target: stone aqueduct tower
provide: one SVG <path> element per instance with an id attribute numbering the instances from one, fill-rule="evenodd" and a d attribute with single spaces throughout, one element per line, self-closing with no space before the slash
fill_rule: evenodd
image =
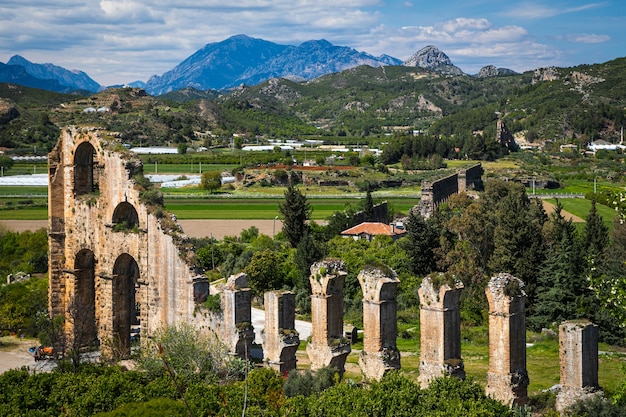
<path id="1" fill-rule="evenodd" d="M 125 355 L 130 352 L 131 328 L 141 328 L 141 335 L 149 335 L 166 324 L 193 323 L 194 301 L 199 301 L 208 294 L 208 280 L 188 261 L 189 251 L 180 249 L 186 238 L 176 229 L 168 229 L 149 207 L 141 203 L 139 187 L 132 177 L 141 166 L 139 161 L 123 153 L 118 140 L 100 129 L 71 127 L 63 130 L 61 138 L 49 156 L 49 299 L 51 315 L 66 315 L 68 334 L 81 338 L 79 345 L 100 343 L 104 349 L 108 347 L 117 349 L 117 354 Z M 72 311 L 81 313 L 73 316 Z"/>

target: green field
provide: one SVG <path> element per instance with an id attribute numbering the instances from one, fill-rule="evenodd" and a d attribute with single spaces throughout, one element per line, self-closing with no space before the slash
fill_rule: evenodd
<path id="1" fill-rule="evenodd" d="M 586 199 L 578 198 L 565 198 L 557 200 L 563 205 L 564 210 L 581 218 L 584 220 L 588 214 L 591 208 L 591 201 Z M 615 210 L 601 204 L 596 204 L 596 208 L 599 215 L 602 217 L 605 224 L 611 231 L 613 228 L 614 220 L 617 214 Z M 556 204 L 556 199 L 547 199 L 546 201 Z"/>
<path id="2" fill-rule="evenodd" d="M 272 219 L 279 214 L 278 205 L 283 201 L 282 197 L 274 199 L 166 199 L 165 203 L 167 209 L 175 214 L 180 219 Z M 314 220 L 321 220 L 330 216 L 336 211 L 341 211 L 349 204 L 357 209 L 359 203 L 359 199 L 320 199 L 314 198 L 306 200 L 311 204 L 313 209 L 311 217 Z M 404 199 L 399 198 L 387 200 L 391 207 L 397 212 L 406 214 L 411 207 L 416 204 L 415 199 Z"/>
<path id="3" fill-rule="evenodd" d="M 175 214 L 180 220 L 195 219 L 272 219 L 279 214 L 278 205 L 284 200 L 279 196 L 272 198 L 203 198 L 199 196 L 195 198 L 165 198 L 165 204 L 167 209 Z M 44 187 L 0 187 L 0 209 L 0 220 L 46 220 L 48 215 L 46 207 L 25 207 L 19 204 L 27 199 L 23 197 L 13 198 L 5 197 L 19 193 L 40 195 L 48 190 Z M 307 199 L 313 209 L 311 219 L 316 220 L 321 220 L 330 216 L 336 211 L 344 210 L 348 204 L 358 210 L 361 199 L 345 197 L 343 198 L 313 198 Z M 397 213 L 406 214 L 418 201 L 414 198 L 385 198 L 392 210 Z M 33 202 L 45 205 L 47 198 L 35 198 Z"/>

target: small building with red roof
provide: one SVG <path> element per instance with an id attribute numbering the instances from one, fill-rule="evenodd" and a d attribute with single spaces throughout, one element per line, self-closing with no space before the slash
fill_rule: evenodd
<path id="1" fill-rule="evenodd" d="M 375 236 L 383 235 L 388 236 L 395 240 L 405 235 L 406 231 L 402 222 L 388 224 L 377 222 L 364 222 L 341 232 L 341 235 L 345 237 L 352 237 L 354 240 L 361 239 L 372 241 Z"/>

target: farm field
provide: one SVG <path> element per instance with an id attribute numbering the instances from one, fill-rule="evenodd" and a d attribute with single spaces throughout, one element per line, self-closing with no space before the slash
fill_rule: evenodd
<path id="1" fill-rule="evenodd" d="M 278 207 L 283 198 L 261 199 L 166 199 L 165 204 L 167 209 L 174 213 L 180 219 L 272 219 L 279 215 Z M 350 198 L 338 199 L 334 198 L 322 199 L 307 199 L 313 208 L 311 216 L 311 220 L 323 220 L 330 216 L 336 211 L 341 211 L 349 204 L 357 210 L 359 199 Z M 395 198 L 386 200 L 395 212 L 406 214 L 417 202 L 414 198 Z"/>

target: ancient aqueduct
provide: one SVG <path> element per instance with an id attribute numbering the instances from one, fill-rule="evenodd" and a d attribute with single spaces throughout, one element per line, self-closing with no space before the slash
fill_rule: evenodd
<path id="1" fill-rule="evenodd" d="M 139 327 L 143 340 L 164 327 L 184 323 L 190 324 L 200 331 L 216 334 L 232 353 L 245 356 L 255 340 L 251 321 L 251 294 L 245 274 L 232 275 L 220 289 L 221 313 L 212 313 L 196 307 L 208 297 L 210 287 L 207 279 L 193 262 L 193 250 L 183 232 L 168 215 L 146 203 L 140 184 L 133 177 L 142 170 L 141 163 L 122 147 L 116 137 L 101 129 L 69 127 L 63 130 L 60 140 L 49 156 L 49 224 L 50 262 L 49 306 L 51 315 L 65 315 L 68 334 L 86 345 L 97 343 L 104 352 L 124 356 L 130 354 L 131 328 Z M 490 361 L 486 391 L 495 398 L 510 405 L 526 403 L 529 378 L 526 370 L 525 299 L 522 282 L 509 274 L 499 274 L 491 279 L 486 290 L 489 306 L 489 351 Z M 461 377 L 465 375 L 461 351 L 459 297 L 464 285 L 457 281 L 435 283 L 427 276 L 418 291 L 421 305 L 420 383 L 425 387 L 433 378 L 446 374 Z M 360 272 L 358 277 L 363 293 L 364 346 L 358 361 L 366 378 L 381 378 L 387 370 L 400 368 L 400 353 L 396 346 L 396 292 L 399 282 L 394 271 L 384 267 L 371 267 Z M 325 260 L 311 266 L 312 308 L 312 334 L 306 350 L 313 369 L 333 365 L 342 371 L 351 348 L 343 330 L 343 289 L 346 272 L 342 260 Z M 562 408 L 584 395 L 598 391 L 598 339 L 596 326 L 587 322 L 567 322 L 560 325 L 561 391 L 556 404 Z M 295 297 L 286 290 L 265 293 L 265 325 L 262 342 L 264 363 L 283 372 L 296 368 L 296 351 L 300 342 L 295 326 Z"/>

